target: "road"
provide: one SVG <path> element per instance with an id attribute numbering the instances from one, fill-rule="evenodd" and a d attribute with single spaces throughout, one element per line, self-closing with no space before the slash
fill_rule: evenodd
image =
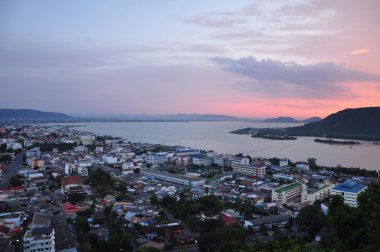
<path id="1" fill-rule="evenodd" d="M 6 168 L 4 172 L 1 176 L 0 188 L 5 188 L 9 186 L 9 179 L 17 174 L 19 167 L 22 166 L 23 162 L 23 153 L 19 153 L 21 154 L 16 155 L 14 161 L 6 165 Z"/>

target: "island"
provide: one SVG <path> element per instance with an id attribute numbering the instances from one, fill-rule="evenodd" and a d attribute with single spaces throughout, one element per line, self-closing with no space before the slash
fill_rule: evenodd
<path id="1" fill-rule="evenodd" d="M 314 141 L 318 143 L 332 144 L 345 145 L 355 145 L 360 144 L 360 142 L 354 141 L 340 141 L 329 139 L 315 139 Z"/>

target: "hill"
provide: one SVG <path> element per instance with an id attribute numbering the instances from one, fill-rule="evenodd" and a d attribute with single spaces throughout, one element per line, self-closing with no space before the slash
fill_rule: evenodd
<path id="1" fill-rule="evenodd" d="M 299 122 L 308 123 L 320 121 L 323 119 L 319 117 L 313 117 L 306 119 Z"/>
<path id="2" fill-rule="evenodd" d="M 330 115 L 321 121 L 309 123 L 302 126 L 286 128 L 286 130 L 289 135 L 305 136 L 324 136 L 328 137 L 369 140 L 380 139 L 380 107 L 365 107 L 367 108 L 346 109 Z"/>
<path id="3" fill-rule="evenodd" d="M 38 121 L 59 121 L 70 120 L 74 118 L 72 117 L 62 113 L 49 112 L 45 112 L 37 110 L 27 109 L 0 109 L 0 121 L 23 121 L 27 120 Z"/>
<path id="4" fill-rule="evenodd" d="M 305 123 L 316 122 L 322 120 L 320 117 L 313 117 L 303 120 L 297 120 L 291 117 L 278 117 L 276 118 L 270 118 L 263 121 L 261 122 L 279 123 Z"/>
<path id="5" fill-rule="evenodd" d="M 276 118 L 271 118 L 264 120 L 263 121 L 263 122 L 276 123 L 299 123 L 299 121 L 291 117 L 278 117 Z"/>

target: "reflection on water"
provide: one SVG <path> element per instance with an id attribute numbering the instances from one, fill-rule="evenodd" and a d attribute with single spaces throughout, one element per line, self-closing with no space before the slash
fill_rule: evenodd
<path id="1" fill-rule="evenodd" d="M 287 157 L 294 161 L 306 161 L 308 157 L 313 157 L 317 159 L 317 163 L 325 165 L 335 166 L 340 164 L 347 167 L 359 167 L 371 170 L 380 168 L 380 145 L 376 146 L 369 142 L 363 142 L 359 145 L 350 146 L 344 145 L 331 145 L 314 142 L 315 137 L 300 137 L 297 141 L 277 140 L 271 140 L 256 138 L 252 138 L 247 135 L 241 135 L 229 134 L 228 132 L 239 128 L 252 127 L 262 128 L 267 127 L 278 127 L 297 126 L 300 124 L 286 124 L 251 122 L 130 122 L 108 123 L 87 123 L 86 126 L 79 127 L 76 129 L 88 131 L 95 133 L 124 137 L 131 141 L 137 142 L 156 143 L 168 145 L 179 145 L 189 147 L 214 150 L 219 153 L 226 153 L 233 154 L 242 153 L 257 157 Z"/>

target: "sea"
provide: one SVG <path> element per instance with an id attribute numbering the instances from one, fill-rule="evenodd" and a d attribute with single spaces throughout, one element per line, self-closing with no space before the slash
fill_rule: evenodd
<path id="1" fill-rule="evenodd" d="M 176 145 L 198 149 L 208 150 L 212 150 L 218 153 L 231 154 L 235 154 L 242 153 L 253 157 L 278 158 L 289 158 L 292 162 L 301 161 L 307 161 L 308 158 L 316 158 L 318 165 L 332 166 L 355 167 L 370 170 L 375 170 L 380 169 L 380 145 L 374 145 L 373 142 L 362 141 L 357 145 L 333 145 L 314 142 L 315 137 L 300 137 L 296 140 L 270 140 L 257 138 L 253 138 L 248 135 L 240 135 L 228 133 L 234 130 L 247 127 L 262 128 L 276 128 L 298 126 L 303 124 L 272 123 L 237 121 L 191 121 L 187 122 L 101 122 L 79 123 L 71 123 L 68 125 L 75 125 L 77 130 L 86 131 L 102 135 L 110 135 L 116 137 L 121 137 L 133 142 L 147 143 L 168 145 L 172 146 Z"/>

